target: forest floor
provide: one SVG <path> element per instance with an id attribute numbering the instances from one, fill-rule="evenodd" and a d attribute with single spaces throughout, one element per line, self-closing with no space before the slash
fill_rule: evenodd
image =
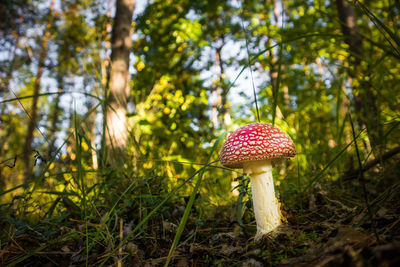
<path id="1" fill-rule="evenodd" d="M 344 181 L 340 185 L 336 182 L 323 189 L 321 185 L 315 185 L 306 202 L 307 208 L 300 211 L 286 210 L 287 223 L 282 226 L 278 232 L 257 243 L 252 239 L 255 233 L 227 220 L 211 220 L 205 223 L 208 227 L 203 227 L 196 235 L 195 239 L 182 244 L 177 251 L 174 266 L 330 266 L 400 266 L 400 164 L 396 165 L 392 174 L 386 174 L 384 179 L 377 182 L 365 183 L 368 200 L 366 205 L 362 184 L 357 180 Z M 168 253 L 170 241 L 174 236 L 160 233 L 160 237 L 152 242 L 141 240 L 136 258 L 131 261 L 132 265 L 139 262 L 138 266 L 162 266 Z"/>
<path id="2" fill-rule="evenodd" d="M 316 184 L 301 200 L 297 199 L 291 203 L 284 204 L 283 211 L 287 221 L 275 234 L 268 236 L 259 242 L 254 242 L 254 220 L 250 220 L 241 225 L 229 218 L 228 211 L 223 209 L 212 218 L 199 224 L 193 217 L 189 219 L 170 266 L 400 266 L 400 162 L 396 162 L 383 174 L 372 171 L 365 180 L 351 179 L 322 184 Z M 93 243 L 90 253 L 86 252 L 84 238 L 78 237 L 57 239 L 56 236 L 63 236 L 70 231 L 84 233 L 85 223 L 79 220 L 69 217 L 59 224 L 52 224 L 53 233 L 47 237 L 40 229 L 48 229 L 50 225 L 37 225 L 29 231 L 18 233 L 11 237 L 7 244 L 3 244 L 0 253 L 0 265 L 33 266 L 90 266 L 97 265 L 109 255 L 111 250 L 102 244 Z M 125 244 L 116 255 L 110 258 L 105 265 L 142 266 L 164 266 L 180 220 L 173 222 L 167 220 L 160 222 L 150 221 L 146 231 L 141 232 Z M 128 223 L 122 227 L 124 233 L 129 232 L 132 225 Z M 116 225 L 113 231 L 118 232 L 120 227 Z"/>

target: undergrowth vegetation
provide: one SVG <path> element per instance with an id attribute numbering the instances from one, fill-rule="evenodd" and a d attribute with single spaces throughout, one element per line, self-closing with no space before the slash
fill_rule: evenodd
<path id="1" fill-rule="evenodd" d="M 106 141 L 111 126 L 106 123 L 106 112 L 118 112 L 110 106 L 108 78 L 111 17 L 103 1 L 69 1 L 49 11 L 41 1 L 0 4 L 10 10 L 14 24 L 0 23 L 3 32 L 0 101 L 0 265 L 9 266 L 168 266 L 396 266 L 400 261 L 400 145 L 400 102 L 400 39 L 398 35 L 400 6 L 396 1 L 266 1 L 161 1 L 147 2 L 140 13 L 134 13 L 129 92 L 126 116 L 127 142 L 123 154 L 114 149 L 117 145 Z M 221 167 L 218 154 L 228 134 L 240 126 L 252 122 L 267 122 L 276 125 L 294 140 L 297 156 L 274 168 L 275 187 L 285 221 L 279 229 L 259 242 L 254 241 L 256 226 L 252 204 L 250 179 L 239 170 Z M 41 52 L 44 51 L 43 72 L 39 77 Z M 345 13 L 355 21 L 355 25 L 346 25 Z M 29 142 L 29 125 L 33 120 L 32 137 Z M 35 100 L 38 108 L 36 115 L 32 115 Z M 37 25 L 40 30 L 30 32 Z"/>

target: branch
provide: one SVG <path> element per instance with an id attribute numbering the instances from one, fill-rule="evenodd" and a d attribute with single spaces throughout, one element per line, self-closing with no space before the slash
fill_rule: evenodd
<path id="1" fill-rule="evenodd" d="M 386 152 L 379 157 L 369 161 L 365 163 L 362 169 L 362 173 L 368 170 L 381 162 L 382 162 L 390 158 L 399 153 L 400 153 L 400 145 Z M 357 178 L 360 171 L 359 169 L 355 170 L 352 170 L 346 173 L 345 174 L 342 178 L 343 181 L 346 181 L 351 180 Z"/>

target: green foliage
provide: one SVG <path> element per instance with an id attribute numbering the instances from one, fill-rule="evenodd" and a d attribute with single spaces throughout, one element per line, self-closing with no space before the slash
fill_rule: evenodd
<path id="1" fill-rule="evenodd" d="M 125 166 L 119 169 L 104 164 L 101 123 L 109 68 L 111 9 L 102 1 L 63 1 L 51 15 L 43 1 L 6 3 L 15 22 L 20 14 L 28 14 L 19 25 L 0 24 L 6 38 L 0 44 L 1 53 L 10 57 L 1 58 L 0 118 L 0 228 L 7 230 L 0 233 L 0 251 L 6 251 L 10 240 L 38 233 L 37 242 L 11 264 L 26 263 L 52 246 L 61 246 L 65 240 L 74 240 L 83 260 L 77 260 L 71 265 L 112 264 L 122 259 L 120 249 L 125 251 L 137 241 L 144 243 L 157 239 L 156 235 L 162 231 L 165 245 L 158 256 L 174 261 L 174 251 L 195 238 L 208 221 L 227 217 L 248 233 L 254 232 L 249 179 L 218 164 L 219 137 L 224 129 L 231 130 L 242 124 L 254 122 L 259 114 L 262 122 L 273 123 L 287 133 L 296 143 L 297 157 L 273 169 L 278 198 L 289 211 L 307 211 L 309 195 L 315 184 L 337 182 L 347 173 L 359 169 L 358 156 L 363 164 L 397 146 L 399 138 L 400 61 L 398 27 L 399 7 L 384 1 L 353 1 L 356 12 L 358 29 L 364 53 L 361 57 L 349 48 L 348 36 L 344 36 L 335 1 L 243 1 L 239 4 L 234 1 L 153 0 L 148 2 L 142 13 L 134 14 L 127 124 L 129 136 Z M 33 177 L 25 177 L 21 160 L 32 98 L 43 27 L 49 16 L 53 19 L 39 98 L 39 115 L 35 125 Z M 281 259 L 304 253 L 306 242 L 318 242 L 320 237 L 315 231 L 297 233 L 290 241 L 298 245 L 275 252 L 277 265 Z M 249 67 L 253 70 L 258 106 L 256 111 L 250 79 L 245 77 Z M 207 264 L 225 264 L 228 259 L 200 258 Z M 374 99 L 376 106 L 376 117 L 366 112 L 371 105 L 367 99 Z M 374 171 L 384 173 L 390 164 L 382 161 Z M 367 91 L 371 92 L 359 108 L 356 101 Z M 233 124 L 223 124 L 224 111 L 230 115 Z M 348 115 L 354 116 L 355 139 Z M 265 249 L 261 258 L 269 258 L 271 253 Z M 214 111 L 218 115 L 219 125 L 213 122 Z M 173 230 L 167 231 L 165 225 L 170 225 Z M 355 145 L 361 150 L 356 154 Z M 379 142 L 372 141 L 378 135 Z"/>

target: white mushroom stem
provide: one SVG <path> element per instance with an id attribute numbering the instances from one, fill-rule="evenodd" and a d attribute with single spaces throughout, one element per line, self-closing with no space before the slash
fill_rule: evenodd
<path id="1" fill-rule="evenodd" d="M 257 232 L 255 238 L 256 242 L 264 235 L 274 230 L 281 224 L 282 216 L 280 209 L 280 205 L 275 195 L 274 184 L 272 174 L 272 165 L 270 160 L 262 160 L 258 161 L 244 162 L 243 169 L 244 173 L 250 175 L 252 188 L 253 204 L 257 226 Z"/>

